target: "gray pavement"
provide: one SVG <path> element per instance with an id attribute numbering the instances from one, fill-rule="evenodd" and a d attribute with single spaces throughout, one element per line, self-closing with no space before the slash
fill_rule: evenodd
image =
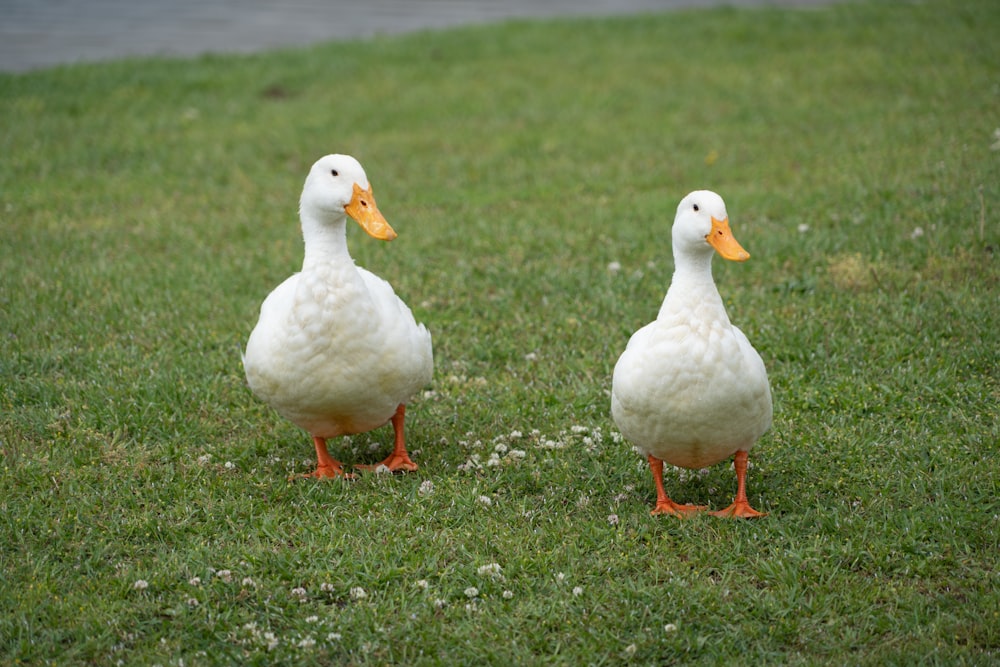
<path id="1" fill-rule="evenodd" d="M 20 72 L 63 64 L 106 60 L 132 56 L 186 57 L 207 53 L 246 53 L 333 40 L 349 39 L 519 18 L 611 15 L 719 5 L 736 6 L 807 6 L 829 4 L 829 0 L 155 0 L 0 0 L 0 71 Z"/>

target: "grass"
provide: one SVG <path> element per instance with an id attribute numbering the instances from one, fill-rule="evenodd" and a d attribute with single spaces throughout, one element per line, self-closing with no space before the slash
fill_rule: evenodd
<path id="1" fill-rule="evenodd" d="M 993 133 L 1000 124 L 1000 9 L 990 0 L 841 4 L 814 10 L 718 9 L 610 19 L 515 22 L 242 57 L 127 61 L 0 76 L 0 610 L 0 662 L 7 664 L 622 664 L 990 664 L 1000 659 L 1000 536 L 998 398 L 1000 157 Z M 408 411 L 410 444 L 421 471 L 398 477 L 366 475 L 353 484 L 286 480 L 313 465 L 310 439 L 249 395 L 238 356 L 264 296 L 302 261 L 295 204 L 312 160 L 333 151 L 355 154 L 366 167 L 381 208 L 401 236 L 388 245 L 348 232 L 355 259 L 391 281 L 435 335 L 436 380 Z M 672 275 L 668 228 L 680 197 L 704 186 L 725 196 L 736 236 L 753 256 L 745 265 L 714 264 L 731 316 L 760 350 L 770 372 L 776 423 L 751 455 L 750 501 L 771 516 L 754 522 L 652 518 L 653 482 L 641 459 L 616 437 L 608 406 L 611 370 L 630 333 L 653 318 Z M 668 474 L 668 491 L 676 500 L 725 506 L 736 488 L 731 470 L 720 464 L 702 475 Z M 333 447 L 346 462 L 375 461 L 388 451 L 391 435 L 384 429 Z"/>

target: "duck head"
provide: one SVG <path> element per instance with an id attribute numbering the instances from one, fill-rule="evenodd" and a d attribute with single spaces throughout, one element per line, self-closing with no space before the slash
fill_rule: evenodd
<path id="1" fill-rule="evenodd" d="M 331 154 L 323 157 L 314 163 L 305 181 L 300 203 L 301 212 L 320 219 L 327 219 L 331 221 L 342 220 L 345 214 L 355 220 L 372 237 L 383 240 L 393 240 L 397 235 L 378 209 L 371 188 L 364 170 L 358 161 L 349 155 Z"/>
<path id="2" fill-rule="evenodd" d="M 701 190 L 692 192 L 681 201 L 678 207 L 672 230 L 672 241 L 675 252 L 699 255 L 710 253 L 714 250 L 725 259 L 743 262 L 751 256 L 737 241 L 731 231 L 724 201 L 719 195 L 711 191 Z"/>

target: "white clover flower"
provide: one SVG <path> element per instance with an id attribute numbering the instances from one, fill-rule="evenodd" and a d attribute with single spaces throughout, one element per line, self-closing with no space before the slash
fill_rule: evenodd
<path id="1" fill-rule="evenodd" d="M 467 587 L 464 592 L 465 596 L 469 598 L 476 598 L 479 594 L 479 590 L 475 587 Z"/>
<path id="2" fill-rule="evenodd" d="M 508 446 L 503 443 L 497 443 L 494 447 L 494 452 L 498 455 L 502 456 L 508 452 Z"/>
<path id="3" fill-rule="evenodd" d="M 465 463 L 458 466 L 458 469 L 464 471 L 474 471 L 482 469 L 480 454 L 473 454 Z"/>
<path id="4" fill-rule="evenodd" d="M 209 463 L 211 459 L 211 454 L 205 454 L 198 457 L 197 463 L 201 465 L 205 465 Z"/>
<path id="5" fill-rule="evenodd" d="M 503 578 L 501 566 L 497 563 L 491 563 L 478 567 L 477 572 L 479 576 L 488 576 L 495 579 L 501 579 Z"/>
<path id="6" fill-rule="evenodd" d="M 311 637 L 305 637 L 296 645 L 300 648 L 308 649 L 314 647 L 316 643 L 315 639 Z"/>
<path id="7" fill-rule="evenodd" d="M 924 231 L 922 227 L 918 226 L 913 229 L 909 237 L 914 240 L 923 236 L 924 235 Z"/>
<path id="8" fill-rule="evenodd" d="M 334 632 L 327 634 L 327 640 L 330 641 L 339 641 L 343 638 L 342 637 L 341 633 Z"/>
<path id="9" fill-rule="evenodd" d="M 186 600 L 186 604 L 190 607 L 196 607 L 200 605 L 199 601 L 195 598 L 191 597 Z"/>
<path id="10" fill-rule="evenodd" d="M 264 633 L 262 637 L 267 643 L 267 650 L 274 650 L 278 646 L 279 642 L 278 638 L 276 637 L 274 633 L 269 631 Z"/>
<path id="11" fill-rule="evenodd" d="M 256 584 L 252 578 L 248 577 L 244 577 L 241 582 L 241 585 L 245 587 L 256 587 Z"/>
<path id="12" fill-rule="evenodd" d="M 501 464 L 500 458 L 498 457 L 496 453 L 492 453 L 486 463 L 487 467 L 495 467 Z"/>
<path id="13" fill-rule="evenodd" d="M 233 462 L 229 461 L 225 461 L 224 468 L 228 470 L 232 470 L 236 468 L 236 466 Z"/>
<path id="14" fill-rule="evenodd" d="M 557 583 L 563 583 L 565 580 L 565 574 L 561 572 L 560 572 L 556 574 L 556 579 Z"/>
<path id="15" fill-rule="evenodd" d="M 581 596 L 584 591 L 584 590 L 581 586 L 577 586 L 573 588 L 572 592 L 573 596 Z"/>
<path id="16" fill-rule="evenodd" d="M 492 506 L 493 502 L 489 496 L 481 495 L 477 498 L 477 502 L 484 506 L 488 507 Z"/>
<path id="17" fill-rule="evenodd" d="M 366 598 L 367 594 L 365 590 L 361 587 L 352 587 L 350 590 L 350 597 L 355 600 L 362 600 Z"/>
<path id="18" fill-rule="evenodd" d="M 301 601 L 305 601 L 308 596 L 306 589 L 303 587 L 296 587 L 291 589 L 290 594 Z"/>
<path id="19" fill-rule="evenodd" d="M 431 494 L 434 490 L 434 483 L 430 480 L 424 480 L 421 484 L 418 490 L 418 494 L 422 496 L 426 496 Z"/>
<path id="20" fill-rule="evenodd" d="M 134 582 L 133 587 L 136 590 L 146 590 L 149 586 L 148 582 L 144 580 L 140 579 Z"/>
<path id="21" fill-rule="evenodd" d="M 635 654 L 637 650 L 637 647 L 635 643 L 628 645 L 625 649 L 625 653 L 630 656 Z"/>
<path id="22" fill-rule="evenodd" d="M 305 620 L 306 623 L 315 623 L 319 621 L 319 617 L 317 615 L 308 616 Z"/>
<path id="23" fill-rule="evenodd" d="M 216 571 L 215 576 L 223 581 L 223 582 L 228 583 L 232 581 L 232 574 L 231 570 L 226 569 Z"/>
<path id="24" fill-rule="evenodd" d="M 617 261 L 612 261 L 607 265 L 607 269 L 610 273 L 615 274 L 621 271 L 622 267 L 621 263 Z"/>
<path id="25" fill-rule="evenodd" d="M 524 436 L 522 434 L 519 430 L 514 430 L 509 434 L 509 438 L 513 440 L 514 439 L 518 439 Z"/>
<path id="26" fill-rule="evenodd" d="M 524 359 L 527 361 L 532 362 L 537 360 L 538 356 L 536 352 L 532 352 L 525 354 Z"/>
<path id="27" fill-rule="evenodd" d="M 798 232 L 800 233 L 804 233 L 808 232 L 810 228 L 808 224 L 804 223 L 800 223 L 797 227 Z"/>
<path id="28" fill-rule="evenodd" d="M 189 579 L 188 583 L 192 586 L 200 586 L 202 582 L 201 581 L 200 577 L 195 576 L 190 579 Z"/>
<path id="29" fill-rule="evenodd" d="M 423 590 L 427 590 L 429 586 L 429 582 L 425 579 L 421 579 L 416 582 L 416 586 L 422 589 Z"/>
<path id="30" fill-rule="evenodd" d="M 515 460 L 525 459 L 527 453 L 523 450 L 517 449 L 511 449 L 508 454 L 508 458 Z"/>
<path id="31" fill-rule="evenodd" d="M 374 468 L 374 472 L 379 475 L 390 474 L 391 472 L 390 468 L 384 464 L 381 463 Z"/>
<path id="32" fill-rule="evenodd" d="M 443 599 L 438 598 L 433 601 L 433 606 L 438 609 L 441 609 L 447 605 L 447 601 Z"/>
<path id="33" fill-rule="evenodd" d="M 512 599 L 514 596 L 513 592 L 509 590 L 504 590 L 501 596 L 505 599 Z"/>
<path id="34" fill-rule="evenodd" d="M 670 633 L 675 632 L 677 629 L 677 625 L 673 623 L 668 623 L 663 628 L 665 632 Z"/>
<path id="35" fill-rule="evenodd" d="M 610 525 L 614 526 L 618 525 L 619 521 L 619 518 L 617 514 L 611 514 L 609 515 L 608 515 L 607 519 Z"/>
<path id="36" fill-rule="evenodd" d="M 335 589 L 332 583 L 325 582 L 321 584 L 320 589 L 323 592 L 333 592 Z"/>
<path id="37" fill-rule="evenodd" d="M 572 425 L 570 431 L 575 434 L 580 434 L 587 433 L 591 430 L 588 427 L 580 425 Z"/>

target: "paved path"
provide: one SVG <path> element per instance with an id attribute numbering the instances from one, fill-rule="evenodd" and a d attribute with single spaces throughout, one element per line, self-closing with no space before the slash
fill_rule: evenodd
<path id="1" fill-rule="evenodd" d="M 338 39 L 346 39 L 501 20 L 508 18 L 623 14 L 725 4 L 731 6 L 801 6 L 827 4 L 831 0 L 0 0 L 0 71 L 17 72 L 68 63 L 105 60 L 129 56 L 190 56 L 206 53 L 244 53 Z"/>

